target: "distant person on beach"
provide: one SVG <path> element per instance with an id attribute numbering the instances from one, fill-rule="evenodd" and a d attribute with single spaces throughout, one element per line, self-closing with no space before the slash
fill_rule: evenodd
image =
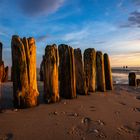
<path id="1" fill-rule="evenodd" d="M 123 69 L 127 69 L 129 67 L 127 66 L 123 66 Z"/>

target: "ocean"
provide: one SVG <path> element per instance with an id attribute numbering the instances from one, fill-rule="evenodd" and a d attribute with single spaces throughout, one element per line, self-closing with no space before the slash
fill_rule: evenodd
<path id="1" fill-rule="evenodd" d="M 120 67 L 113 67 L 112 70 L 113 83 L 116 84 L 128 84 L 128 76 L 130 72 L 135 72 L 137 76 L 137 79 L 140 79 L 140 67 L 131 67 L 126 69 L 125 67 L 125 69 Z M 41 79 L 40 78 L 39 72 L 39 68 L 37 68 L 37 80 Z M 9 81 L 11 78 L 10 73 L 12 72 L 9 72 Z"/>
<path id="2" fill-rule="evenodd" d="M 112 68 L 112 72 L 113 82 L 115 84 L 128 84 L 128 76 L 130 72 L 135 72 L 136 74 L 136 78 L 139 79 L 140 79 L 140 67 L 130 67 L 126 68 L 114 67 L 116 68 Z"/>

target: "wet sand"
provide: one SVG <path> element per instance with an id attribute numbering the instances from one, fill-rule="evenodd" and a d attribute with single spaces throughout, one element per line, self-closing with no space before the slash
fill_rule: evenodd
<path id="1" fill-rule="evenodd" d="M 2 102 L 1 100 L 2 107 L 6 109 L 0 115 L 0 140 L 34 140 L 88 140 L 97 140 L 101 139 L 110 140 L 140 140 L 140 88 L 130 87 L 126 85 L 115 85 L 115 89 L 113 91 L 104 93 L 92 93 L 88 96 L 78 96 L 77 99 L 71 100 L 61 100 L 59 103 L 46 105 L 42 100 L 42 95 L 40 98 L 40 105 L 34 108 L 21 110 L 12 110 L 12 83 L 8 83 L 2 84 Z M 43 82 L 38 82 L 39 89 L 41 96 L 43 93 Z"/>

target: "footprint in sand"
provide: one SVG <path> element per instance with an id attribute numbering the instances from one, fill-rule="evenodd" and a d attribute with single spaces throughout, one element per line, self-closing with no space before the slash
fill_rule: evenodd
<path id="1" fill-rule="evenodd" d="M 68 132 L 68 134 L 72 135 L 83 136 L 84 134 L 82 130 L 83 129 L 78 128 L 80 127 L 73 126 Z"/>
<path id="2" fill-rule="evenodd" d="M 124 106 L 127 104 L 123 102 L 120 102 L 118 103 Z"/>
<path id="3" fill-rule="evenodd" d="M 116 111 L 114 112 L 118 117 L 120 115 L 120 111 Z"/>
<path id="4" fill-rule="evenodd" d="M 132 134 L 136 131 L 130 127 L 126 125 L 124 125 L 118 128 L 117 129 L 119 133 L 125 133 Z"/>
<path id="5" fill-rule="evenodd" d="M 135 124 L 139 126 L 140 126 L 140 122 L 138 120 Z"/>
<path id="6" fill-rule="evenodd" d="M 97 111 L 96 110 L 94 106 L 90 106 L 90 110 L 91 109 L 90 111 Z"/>

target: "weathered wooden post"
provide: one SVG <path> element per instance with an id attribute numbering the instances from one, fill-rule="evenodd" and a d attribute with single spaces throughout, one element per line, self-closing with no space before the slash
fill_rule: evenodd
<path id="1" fill-rule="evenodd" d="M 106 91 L 105 80 L 104 64 L 104 60 L 103 55 L 101 51 L 97 51 L 96 54 L 96 71 L 97 75 L 95 76 L 97 76 L 96 81 L 97 79 L 97 91 L 105 92 Z"/>
<path id="2" fill-rule="evenodd" d="M 4 62 L 2 61 L 0 61 L 0 83 L 4 82 L 3 81 L 3 77 L 5 73 L 4 64 Z"/>
<path id="3" fill-rule="evenodd" d="M 129 81 L 129 86 L 136 86 L 137 85 L 136 78 L 136 74 L 133 72 L 129 73 L 129 77 L 128 75 Z"/>
<path id="4" fill-rule="evenodd" d="M 15 108 L 27 108 L 36 106 L 38 103 L 38 95 L 39 95 L 37 87 L 36 72 L 36 51 L 35 40 L 32 38 L 25 39 L 27 38 L 20 39 L 19 36 L 14 36 L 13 35 L 11 44 L 12 52 L 12 60 L 13 86 L 14 105 Z"/>
<path id="5" fill-rule="evenodd" d="M 74 49 L 74 53 L 75 65 L 76 81 L 76 92 L 81 95 L 86 95 L 89 93 L 87 92 L 86 79 L 84 69 L 82 57 L 82 54 L 80 48 L 76 49 Z"/>
<path id="6" fill-rule="evenodd" d="M 105 77 L 106 89 L 109 90 L 113 90 L 113 86 L 112 73 L 110 64 L 110 60 L 108 54 L 105 53 L 104 56 L 104 63 L 105 73 Z"/>
<path id="7" fill-rule="evenodd" d="M 73 48 L 67 45 L 63 45 L 63 43 L 61 46 L 60 44 L 58 48 L 59 52 L 59 73 L 60 89 L 60 96 L 67 99 L 71 99 L 76 97 L 76 82 L 75 69 L 74 52 Z"/>
<path id="8" fill-rule="evenodd" d="M 40 77 L 40 81 L 44 81 L 44 61 L 43 60 L 45 59 L 42 59 L 42 61 L 40 65 L 40 73 L 39 71 Z M 43 55 L 43 57 L 44 57 L 44 56 Z"/>
<path id="9" fill-rule="evenodd" d="M 5 82 L 9 81 L 8 80 L 8 70 L 9 70 L 8 66 L 6 67 L 4 67 L 4 62 L 2 56 L 3 45 L 0 41 L 0 83 Z"/>
<path id="10" fill-rule="evenodd" d="M 140 79 L 136 79 L 136 85 L 139 86 L 140 86 Z"/>
<path id="11" fill-rule="evenodd" d="M 2 46 L 3 48 L 1 41 L 0 44 L 0 84 L 2 82 L 4 71 L 4 62 L 2 60 Z"/>
<path id="12" fill-rule="evenodd" d="M 8 77 L 9 67 L 8 66 L 4 68 L 4 72 L 2 82 L 7 82 L 8 81 Z"/>
<path id="13" fill-rule="evenodd" d="M 59 59 L 57 46 L 54 44 L 55 45 L 50 45 L 46 46 L 45 53 L 43 60 L 44 76 L 44 98 L 45 102 L 50 103 L 54 103 L 60 100 L 59 95 L 59 91 L 58 74 L 58 64 Z"/>
<path id="14" fill-rule="evenodd" d="M 94 48 L 88 48 L 90 49 L 86 49 L 84 52 L 84 67 L 86 78 L 86 83 L 88 88 L 88 92 L 95 92 L 96 86 L 96 52 Z"/>

